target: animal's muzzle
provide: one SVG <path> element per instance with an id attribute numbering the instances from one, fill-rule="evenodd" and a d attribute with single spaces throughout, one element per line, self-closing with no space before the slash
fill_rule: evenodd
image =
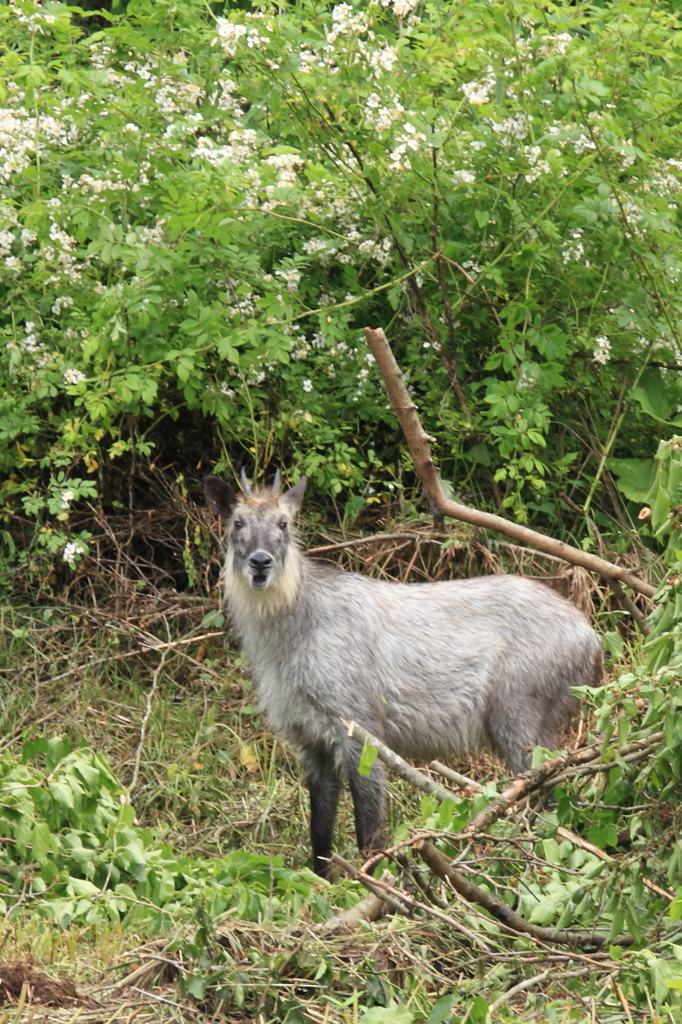
<path id="1" fill-rule="evenodd" d="M 251 581 L 252 586 L 257 589 L 265 587 L 270 571 L 274 564 L 274 560 L 272 556 L 263 550 L 258 550 L 249 557 L 249 566 L 252 572 Z"/>

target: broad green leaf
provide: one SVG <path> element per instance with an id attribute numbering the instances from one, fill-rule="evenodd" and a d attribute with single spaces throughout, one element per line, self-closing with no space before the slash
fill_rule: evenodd
<path id="1" fill-rule="evenodd" d="M 364 744 L 358 764 L 358 774 L 362 776 L 369 776 L 372 768 L 377 758 L 377 749 L 368 743 Z"/>

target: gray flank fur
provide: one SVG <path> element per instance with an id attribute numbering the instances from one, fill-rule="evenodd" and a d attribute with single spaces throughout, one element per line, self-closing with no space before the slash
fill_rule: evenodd
<path id="1" fill-rule="evenodd" d="M 472 753 L 486 743 L 504 757 L 512 771 L 524 770 L 523 746 L 551 745 L 574 705 L 568 687 L 592 681 L 600 649 L 596 637 L 579 610 L 545 587 L 518 576 L 494 576 L 462 581 L 407 585 L 368 579 L 358 574 L 337 571 L 306 561 L 294 604 L 272 618 L 236 617 L 237 628 L 259 687 L 260 699 L 275 730 L 297 747 L 315 746 L 321 738 L 340 767 L 344 764 L 345 730 L 340 720 L 354 719 L 405 758 L 420 761 Z"/>

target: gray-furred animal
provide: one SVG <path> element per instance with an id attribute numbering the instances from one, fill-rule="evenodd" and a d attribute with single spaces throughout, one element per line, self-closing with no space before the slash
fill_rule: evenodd
<path id="1" fill-rule="evenodd" d="M 327 875 L 341 779 L 347 777 L 354 802 L 357 844 L 365 855 L 380 843 L 385 786 L 383 765 L 377 761 L 366 778 L 356 772 L 361 747 L 348 736 L 342 720 L 354 720 L 402 756 L 419 761 L 465 755 L 486 744 L 503 757 L 513 773 L 528 768 L 528 747 L 551 747 L 575 707 L 570 686 L 599 684 L 602 668 L 602 644 L 578 608 L 543 585 L 513 574 L 411 585 L 368 578 L 305 558 L 297 543 L 294 520 L 302 502 L 306 479 L 279 495 L 279 473 L 272 488 L 252 493 L 242 472 L 242 495 L 216 476 L 205 478 L 206 501 L 228 524 L 224 581 L 226 602 L 236 632 L 248 656 L 261 703 L 273 728 L 298 750 L 310 791 L 312 848 L 316 872 Z"/>

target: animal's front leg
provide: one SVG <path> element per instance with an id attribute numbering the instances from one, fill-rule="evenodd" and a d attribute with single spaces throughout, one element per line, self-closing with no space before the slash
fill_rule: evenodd
<path id="1" fill-rule="evenodd" d="M 346 757 L 348 780 L 354 804 L 356 836 L 358 849 L 365 858 L 384 847 L 383 815 L 384 809 L 385 775 L 384 766 L 379 762 L 375 762 L 369 776 L 360 776 L 357 771 L 360 749 L 356 745 L 348 750 Z"/>
<path id="2" fill-rule="evenodd" d="M 334 767 L 331 756 L 324 750 L 303 750 L 301 756 L 310 796 L 310 831 L 314 872 L 323 877 L 330 877 L 330 860 L 332 850 L 333 831 L 340 791 L 340 778 Z"/>

